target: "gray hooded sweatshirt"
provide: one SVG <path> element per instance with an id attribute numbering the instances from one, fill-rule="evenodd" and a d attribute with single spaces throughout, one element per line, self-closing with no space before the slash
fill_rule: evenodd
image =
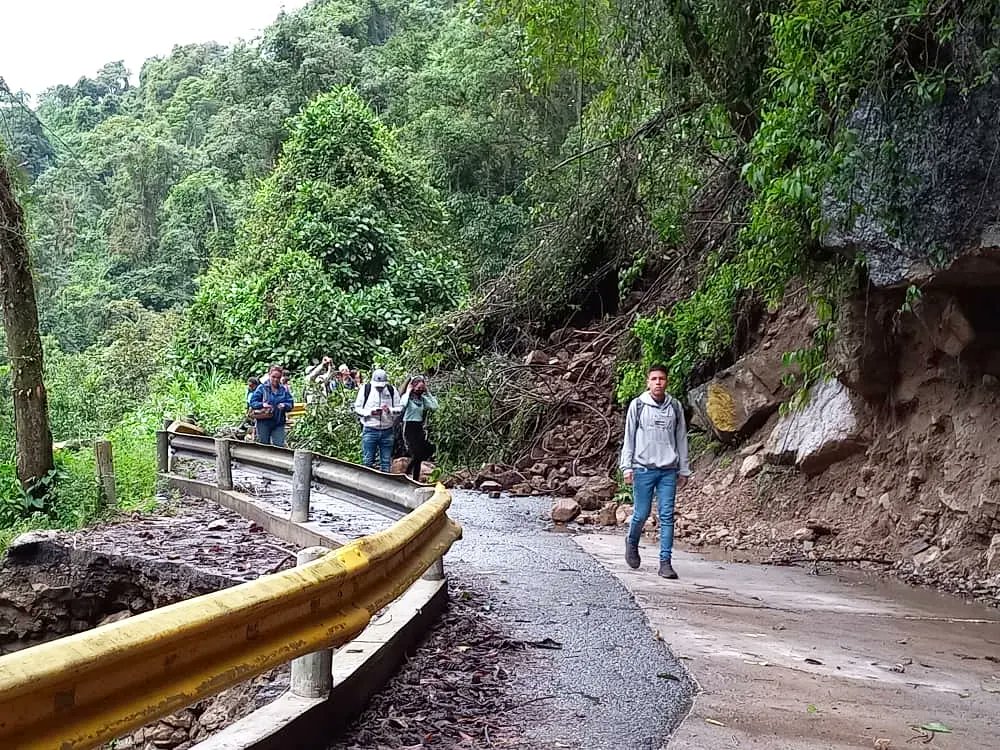
<path id="1" fill-rule="evenodd" d="M 677 468 L 681 476 L 690 476 L 687 433 L 683 410 L 678 402 L 668 394 L 662 404 L 657 404 L 648 391 L 631 401 L 627 411 L 624 441 L 621 453 L 619 467 L 623 471 L 639 468 Z"/>

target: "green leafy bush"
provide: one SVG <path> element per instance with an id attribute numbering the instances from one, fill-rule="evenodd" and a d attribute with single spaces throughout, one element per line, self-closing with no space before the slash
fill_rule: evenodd
<path id="1" fill-rule="evenodd" d="M 352 410 L 357 391 L 336 391 L 328 397 L 308 406 L 306 415 L 296 423 L 291 431 L 289 442 L 292 446 L 309 450 L 339 459 L 360 463 L 361 459 L 361 428 L 358 418 Z"/>

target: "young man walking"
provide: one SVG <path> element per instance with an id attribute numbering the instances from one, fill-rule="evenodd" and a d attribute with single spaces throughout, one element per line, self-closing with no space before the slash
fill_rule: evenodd
<path id="1" fill-rule="evenodd" d="M 355 401 L 354 409 L 362 424 L 362 456 L 364 465 L 373 468 L 379 468 L 386 473 L 390 472 L 394 437 L 394 428 L 396 417 L 401 411 L 399 395 L 388 381 L 387 373 L 381 369 L 376 369 L 372 374 L 371 382 L 360 388 Z M 380 465 L 375 467 L 375 453 L 378 452 Z"/>
<path id="2" fill-rule="evenodd" d="M 690 474 L 686 424 L 680 403 L 666 392 L 668 377 L 666 367 L 654 364 L 647 372 L 647 391 L 631 401 L 627 411 L 624 440 L 620 460 L 620 467 L 625 483 L 633 488 L 634 511 L 627 539 L 625 556 L 627 564 L 635 570 L 640 564 L 638 545 L 644 525 L 651 512 L 653 493 L 657 495 L 660 526 L 660 557 L 659 576 L 674 580 L 678 577 L 671 564 L 673 541 L 675 494 L 684 487 Z"/>

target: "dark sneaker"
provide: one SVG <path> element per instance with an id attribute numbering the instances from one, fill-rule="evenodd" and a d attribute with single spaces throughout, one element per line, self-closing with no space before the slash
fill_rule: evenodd
<path id="1" fill-rule="evenodd" d="M 668 579 L 677 579 L 678 577 L 672 566 L 670 561 L 661 561 L 660 564 L 658 574 L 661 577 Z"/>
<path id="2" fill-rule="evenodd" d="M 635 569 L 639 568 L 640 564 L 640 558 L 637 545 L 633 545 L 626 542 L 626 547 L 625 558 L 626 562 L 630 568 Z"/>

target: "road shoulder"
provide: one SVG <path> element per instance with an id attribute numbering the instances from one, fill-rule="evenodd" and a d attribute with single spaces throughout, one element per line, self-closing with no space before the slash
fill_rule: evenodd
<path id="1" fill-rule="evenodd" d="M 633 572 L 623 562 L 621 535 L 586 534 L 574 540 L 626 586 L 646 613 L 652 628 L 683 661 L 701 688 L 689 717 L 673 735 L 668 747 L 686 750 L 739 747 L 803 750 L 861 748 L 891 749 L 912 746 L 911 738 L 926 739 L 911 727 L 939 721 L 953 732 L 933 734 L 933 747 L 939 750 L 995 749 L 997 742 L 996 718 L 1000 696 L 1000 611 L 894 583 L 877 582 L 852 571 L 814 577 L 799 569 L 720 563 L 682 552 L 674 560 L 681 579 L 668 582 L 655 576 L 655 549 L 645 544 L 643 567 Z"/>

